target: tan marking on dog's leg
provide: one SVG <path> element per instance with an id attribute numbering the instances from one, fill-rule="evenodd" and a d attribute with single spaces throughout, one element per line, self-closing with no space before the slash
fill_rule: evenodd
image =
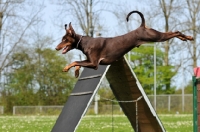
<path id="1" fill-rule="evenodd" d="M 98 62 L 98 66 L 100 62 L 104 59 L 106 58 L 100 58 Z"/>
<path id="2" fill-rule="evenodd" d="M 98 68 L 98 66 L 103 59 L 106 59 L 104 58 L 100 58 L 98 62 L 97 67 L 94 69 L 97 70 Z"/>
<path id="3" fill-rule="evenodd" d="M 63 72 L 68 72 L 71 67 L 70 66 L 66 66 L 63 70 Z"/>
<path id="4" fill-rule="evenodd" d="M 189 40 L 194 40 L 194 38 L 190 36 L 187 36 L 185 37 Z"/>
<path id="5" fill-rule="evenodd" d="M 178 36 L 176 37 L 183 41 L 187 41 L 187 39 L 181 36 Z"/>
<path id="6" fill-rule="evenodd" d="M 74 62 L 64 68 L 63 71 L 64 72 L 68 72 L 70 68 L 75 66 L 77 64 Z"/>

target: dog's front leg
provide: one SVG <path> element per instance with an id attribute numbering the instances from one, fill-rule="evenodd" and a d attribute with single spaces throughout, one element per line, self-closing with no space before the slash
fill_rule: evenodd
<path id="1" fill-rule="evenodd" d="M 96 62 L 91 62 L 87 60 L 83 60 L 85 61 L 76 61 L 67 66 L 63 69 L 64 72 L 68 72 L 70 68 L 75 67 L 76 65 L 75 75 L 77 78 L 79 74 L 79 70 L 81 66 L 90 68 L 97 69 L 98 67 L 98 62 L 94 63 Z"/>
<path id="2" fill-rule="evenodd" d="M 68 70 L 72 67 L 77 66 L 81 66 L 90 68 L 97 69 L 97 64 L 99 63 L 90 62 L 87 60 L 83 61 L 76 61 L 67 66 L 63 69 L 64 72 L 68 72 Z"/>
<path id="3" fill-rule="evenodd" d="M 77 78 L 79 75 L 79 71 L 81 67 L 82 66 L 75 66 L 75 77 Z"/>

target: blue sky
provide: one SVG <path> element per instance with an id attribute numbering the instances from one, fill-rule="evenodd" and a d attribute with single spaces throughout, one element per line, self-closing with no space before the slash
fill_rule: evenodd
<path id="1" fill-rule="evenodd" d="M 72 22 L 72 26 L 74 23 L 74 27 L 77 32 L 77 33 L 82 34 L 83 32 L 83 31 L 79 29 L 76 25 L 76 24 L 70 16 L 66 15 L 65 16 L 63 19 L 63 22 L 59 22 L 61 21 L 58 19 L 56 19 L 57 14 L 58 16 L 59 10 L 58 11 L 59 7 L 55 4 L 51 4 L 53 3 L 48 1 L 50 0 L 45 0 L 46 7 L 44 10 L 44 14 L 43 19 L 46 23 L 45 28 L 47 33 L 48 32 L 55 32 L 54 35 L 55 35 L 59 34 L 60 37 L 60 32 L 62 32 L 59 27 L 54 25 L 53 23 L 61 23 L 64 25 L 66 23 Z M 106 34 L 104 31 L 103 35 L 106 37 L 110 37 L 113 36 L 120 35 L 120 33 L 116 31 L 116 30 L 119 25 L 117 19 L 113 14 L 109 12 L 103 11 L 100 17 L 102 18 L 101 21 L 106 24 L 109 29 Z M 131 3 L 130 8 L 127 12 L 130 11 L 141 8 L 142 11 L 142 7 L 138 3 L 137 1 L 124 0 L 123 2 L 126 2 Z M 116 5 L 120 5 L 121 1 L 122 0 L 116 0 L 115 3 Z M 124 17 L 124 22 L 126 22 L 126 20 Z M 113 9 L 109 9 L 107 10 L 111 10 Z M 62 15 L 64 16 L 63 13 Z M 110 8 L 112 8 L 111 6 Z M 144 9 L 144 6 L 143 7 Z M 146 6 L 145 7 L 146 9 Z M 136 26 L 135 27 L 136 29 Z M 64 34 L 64 31 L 63 32 Z"/>

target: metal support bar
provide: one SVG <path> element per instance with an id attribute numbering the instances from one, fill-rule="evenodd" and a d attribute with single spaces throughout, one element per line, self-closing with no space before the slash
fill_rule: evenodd
<path id="1" fill-rule="evenodd" d="M 198 128 L 197 130 L 198 127 L 197 116 L 197 81 L 196 76 L 193 76 L 192 81 L 193 79 L 193 132 L 197 132 Z"/>

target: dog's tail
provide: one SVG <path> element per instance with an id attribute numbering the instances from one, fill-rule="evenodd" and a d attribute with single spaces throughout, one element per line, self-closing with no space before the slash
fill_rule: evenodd
<path id="1" fill-rule="evenodd" d="M 132 11 L 127 15 L 126 19 L 128 23 L 129 17 L 132 13 L 138 13 L 140 16 L 142 20 L 142 22 L 140 26 L 140 27 L 144 27 L 145 25 L 145 21 L 144 17 L 142 13 L 138 11 Z"/>

